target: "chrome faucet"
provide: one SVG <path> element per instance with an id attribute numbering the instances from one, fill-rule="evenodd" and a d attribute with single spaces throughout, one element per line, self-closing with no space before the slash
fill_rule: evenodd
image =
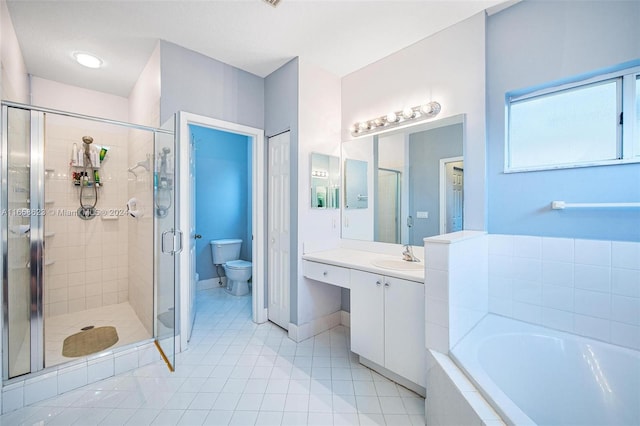
<path id="1" fill-rule="evenodd" d="M 414 256 L 411 246 L 407 244 L 408 245 L 404 245 L 404 249 L 402 253 L 403 259 L 403 260 L 411 262 L 421 262 L 419 261 L 421 260 Z"/>

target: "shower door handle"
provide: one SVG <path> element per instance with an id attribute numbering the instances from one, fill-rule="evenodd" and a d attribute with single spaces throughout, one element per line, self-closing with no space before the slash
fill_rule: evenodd
<path id="1" fill-rule="evenodd" d="M 179 253 L 183 250 L 183 235 L 182 231 L 178 230 L 171 229 L 164 231 L 161 235 L 161 252 L 172 255 Z M 169 236 L 171 237 L 171 249 L 169 250 L 166 249 L 167 244 L 166 241 Z"/>
<path id="2" fill-rule="evenodd" d="M 175 243 L 173 238 L 175 234 L 174 234 L 173 230 L 167 230 L 161 233 L 161 252 L 164 253 L 168 254 L 172 254 L 175 252 L 173 249 L 175 247 Z M 172 248 L 171 250 L 166 250 L 166 243 L 167 237 L 170 233 L 171 235 L 172 244 Z"/>

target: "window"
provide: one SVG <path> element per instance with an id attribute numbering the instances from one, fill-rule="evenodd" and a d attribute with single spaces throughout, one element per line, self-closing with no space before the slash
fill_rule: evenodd
<path id="1" fill-rule="evenodd" d="M 627 69 L 618 72 L 599 75 L 586 80 L 562 85 L 556 85 L 525 93 L 507 94 L 507 144 L 505 152 L 505 172 L 513 172 L 636 162 L 640 162 L 640 68 Z"/>

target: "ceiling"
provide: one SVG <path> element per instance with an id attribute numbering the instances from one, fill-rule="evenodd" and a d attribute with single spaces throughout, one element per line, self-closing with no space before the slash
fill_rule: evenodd
<path id="1" fill-rule="evenodd" d="M 169 41 L 262 77 L 266 76 L 294 57 L 299 56 L 340 77 L 346 75 L 490 7 L 500 4 L 505 0 L 391 0 L 284 0 L 275 8 L 261 0 L 142 0 L 126 1 L 94 0 L 7 0 L 8 6 L 28 71 L 32 75 L 73 85 L 127 97 L 159 39 Z M 98 70 L 85 68 L 74 62 L 72 55 L 76 50 L 94 53 L 104 61 L 104 67 Z"/>

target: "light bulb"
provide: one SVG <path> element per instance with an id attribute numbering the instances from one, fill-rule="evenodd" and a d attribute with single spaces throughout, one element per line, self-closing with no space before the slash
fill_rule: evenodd
<path id="1" fill-rule="evenodd" d="M 432 101 L 422 106 L 421 105 L 421 109 L 425 115 L 434 116 L 436 116 L 441 110 L 441 106 L 438 102 L 434 101 Z"/>
<path id="2" fill-rule="evenodd" d="M 358 127 L 360 131 L 364 131 L 368 129 L 368 125 L 367 122 L 360 122 L 358 125 Z"/>
<path id="3" fill-rule="evenodd" d="M 376 127 L 378 127 L 382 125 L 383 124 L 381 119 L 380 118 L 376 118 L 373 122 L 373 125 Z"/>
<path id="4" fill-rule="evenodd" d="M 350 133 L 355 133 L 357 130 L 357 126 L 358 125 L 354 124 L 349 128 Z"/>
<path id="5" fill-rule="evenodd" d="M 82 65 L 89 68 L 101 68 L 103 61 L 97 57 L 93 55 L 86 53 L 79 52 L 75 52 L 73 55 L 77 62 Z"/>
<path id="6" fill-rule="evenodd" d="M 421 110 L 423 114 L 428 115 L 432 113 L 433 112 L 433 108 L 431 104 L 429 103 L 421 106 Z"/>
<path id="7" fill-rule="evenodd" d="M 393 112 L 391 113 L 389 113 L 386 117 L 387 122 L 392 123 L 396 122 L 398 119 L 397 115 Z"/>
<path id="8" fill-rule="evenodd" d="M 403 117 L 406 119 L 410 119 L 414 117 L 414 112 L 412 108 L 405 108 L 402 113 Z"/>

